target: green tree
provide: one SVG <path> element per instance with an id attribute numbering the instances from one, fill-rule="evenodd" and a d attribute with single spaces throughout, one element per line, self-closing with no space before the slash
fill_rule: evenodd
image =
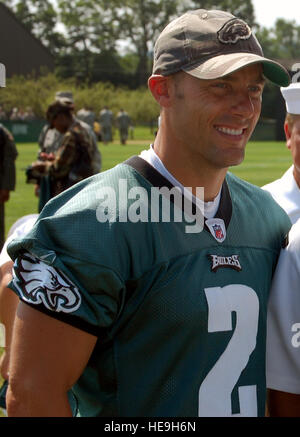
<path id="1" fill-rule="evenodd" d="M 139 60 L 137 67 L 138 84 L 145 85 L 150 72 L 151 66 L 153 48 L 153 44 L 158 35 L 170 20 L 178 14 L 180 1 L 174 0 L 110 0 L 110 6 L 113 20 L 117 25 L 117 31 L 119 38 L 128 41 L 129 46 L 134 48 Z"/>
<path id="2" fill-rule="evenodd" d="M 6 6 L 12 10 L 13 10 L 13 5 L 14 7 L 15 0 L 0 0 L 0 3 L 2 3 L 6 5 Z"/>
<path id="3" fill-rule="evenodd" d="M 145 84 L 150 71 L 151 63 L 151 53 L 153 49 L 153 42 L 158 34 L 171 18 L 178 12 L 178 0 L 78 0 L 71 2 L 64 0 L 58 0 L 58 4 L 61 20 L 65 26 L 68 34 L 69 51 L 79 50 L 85 62 L 86 70 L 86 75 L 90 76 L 93 53 L 109 52 L 113 53 L 120 49 L 120 42 L 123 52 L 125 47 L 134 52 L 138 60 L 136 71 L 139 84 Z"/>
<path id="4" fill-rule="evenodd" d="M 15 14 L 17 17 L 28 30 L 33 33 L 34 23 L 34 15 L 30 10 L 27 3 L 25 2 L 21 2 L 21 1 L 15 5 Z"/>
<path id="5" fill-rule="evenodd" d="M 14 4 L 14 11 L 26 26 L 48 47 L 57 54 L 57 72 L 63 77 L 74 75 L 93 81 L 111 76 L 113 81 L 118 80 L 118 71 L 126 75 L 129 81 L 136 86 L 146 85 L 151 69 L 154 42 L 159 34 L 168 22 L 186 10 L 199 8 L 227 10 L 244 19 L 251 24 L 254 22 L 254 12 L 251 0 L 127 0 L 60 0 L 56 0 L 57 11 L 50 0 L 1 0 L 7 4 Z M 55 25 L 58 20 L 65 26 L 65 36 L 55 31 Z M 122 59 L 127 53 L 131 53 L 131 58 Z"/>
<path id="6" fill-rule="evenodd" d="M 102 50 L 109 50 L 115 48 L 115 43 L 114 24 L 111 20 L 111 12 L 109 9 L 109 3 L 103 0 L 74 0 L 71 2 L 67 0 L 57 0 L 60 20 L 65 26 L 68 38 L 69 47 L 73 46 L 80 50 L 89 50 L 99 52 Z"/>
<path id="7" fill-rule="evenodd" d="M 26 2 L 29 6 L 32 11 L 34 16 L 33 23 L 33 32 L 36 37 L 41 40 L 44 45 L 49 48 L 52 53 L 57 53 L 64 47 L 65 43 L 65 39 L 62 33 L 56 30 L 55 29 L 58 19 L 58 14 L 54 7 L 52 0 L 26 0 Z M 24 3 L 22 0 L 18 3 Z"/>
<path id="8" fill-rule="evenodd" d="M 263 27 L 259 27 L 257 34 L 263 49 L 266 56 L 272 57 L 278 59 L 299 59 L 300 47 L 300 26 L 293 20 L 277 19 L 274 26 L 270 29 Z"/>
<path id="9" fill-rule="evenodd" d="M 300 47 L 300 27 L 295 20 L 290 20 L 278 19 L 272 28 L 268 28 L 261 26 L 257 31 L 257 36 L 262 46 L 265 56 L 280 61 L 286 60 L 293 61 L 289 64 L 296 64 L 299 59 Z M 285 117 L 285 106 L 279 88 L 267 82 L 264 93 L 262 112 L 263 116 L 267 118 L 275 118 L 277 121 L 277 126 L 276 130 L 277 140 L 284 140 L 283 121 Z"/>
<path id="10" fill-rule="evenodd" d="M 254 8 L 251 0 L 218 0 L 220 1 L 214 0 L 192 0 L 185 3 L 185 7 L 208 9 L 214 9 L 223 10 L 229 12 L 238 17 L 246 21 L 251 27 L 256 24 L 255 21 L 255 17 Z"/>
<path id="11" fill-rule="evenodd" d="M 64 49 L 61 53 L 61 61 L 69 57 L 73 57 L 73 63 L 77 69 L 77 75 L 83 76 L 88 80 L 93 80 L 93 67 L 95 63 L 95 56 L 105 52 L 111 55 L 113 59 L 116 55 L 116 38 L 114 34 L 114 26 L 111 20 L 111 15 L 109 8 L 105 8 L 105 2 L 97 0 L 93 1 L 89 0 L 74 0 L 71 2 L 64 0 L 58 0 L 59 17 L 65 27 L 67 35 L 67 43 Z M 107 72 L 110 68 L 111 60 L 108 55 L 105 60 L 110 61 L 107 65 Z M 60 61 L 60 71 L 65 70 Z"/>
<path id="12" fill-rule="evenodd" d="M 57 13 L 51 0 L 0 0 L 14 12 L 16 16 L 29 31 L 36 37 L 54 54 L 58 53 L 60 49 L 64 46 L 65 40 L 63 35 L 55 29 L 58 19 Z"/>

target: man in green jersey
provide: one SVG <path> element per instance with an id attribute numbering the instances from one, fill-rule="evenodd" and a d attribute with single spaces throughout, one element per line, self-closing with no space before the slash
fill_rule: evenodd
<path id="1" fill-rule="evenodd" d="M 149 88 L 161 108 L 161 125 L 153 145 L 147 150 L 110 170 L 81 182 L 50 201 L 44 209 L 37 223 L 26 237 L 10 244 L 9 255 L 16 260 L 13 287 L 20 300 L 14 327 L 7 398 L 8 416 L 71 416 L 67 393 L 71 389 L 78 406 L 78 416 L 146 416 L 150 417 L 263 416 L 265 411 L 265 349 L 267 302 L 270 284 L 280 250 L 290 227 L 290 220 L 268 193 L 227 173 L 228 167 L 240 164 L 244 157 L 245 147 L 259 118 L 265 78 L 283 87 L 290 82 L 285 68 L 264 57 L 259 44 L 246 23 L 226 12 L 197 10 L 185 14 L 172 22 L 163 30 L 155 45 L 153 73 L 149 80 Z"/>

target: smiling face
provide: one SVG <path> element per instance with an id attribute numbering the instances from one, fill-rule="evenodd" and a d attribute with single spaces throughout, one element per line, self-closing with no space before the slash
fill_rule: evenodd
<path id="1" fill-rule="evenodd" d="M 174 148 L 181 148 L 181 155 L 190 160 L 201 163 L 202 168 L 209 166 L 210 168 L 221 169 L 240 164 L 244 157 L 245 147 L 257 123 L 261 109 L 261 100 L 264 83 L 261 65 L 256 64 L 244 68 L 220 79 L 212 80 L 201 80 L 183 72 L 179 73 L 170 78 L 173 83 L 170 88 L 170 94 L 174 98 L 167 109 L 169 121 L 168 126 L 170 136 L 173 140 Z"/>

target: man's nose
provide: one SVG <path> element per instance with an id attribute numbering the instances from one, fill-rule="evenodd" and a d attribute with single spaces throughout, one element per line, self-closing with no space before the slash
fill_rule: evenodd
<path id="1" fill-rule="evenodd" d="M 252 99 L 248 92 L 242 92 L 238 94 L 237 94 L 235 98 L 233 99 L 232 110 L 234 114 L 234 115 L 245 118 L 250 118 L 254 115 L 255 111 L 255 107 Z"/>

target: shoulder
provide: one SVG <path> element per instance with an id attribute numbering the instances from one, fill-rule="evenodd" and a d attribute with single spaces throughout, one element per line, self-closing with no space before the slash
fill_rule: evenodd
<path id="1" fill-rule="evenodd" d="M 286 249 L 290 252 L 295 252 L 293 253 L 299 254 L 299 258 L 300 256 L 300 220 L 298 220 L 291 228 L 289 234 L 289 243 Z"/>
<path id="2" fill-rule="evenodd" d="M 75 127 L 77 127 L 79 129 L 88 129 L 90 128 L 89 124 L 82 120 L 75 118 L 74 128 Z"/>
<path id="3" fill-rule="evenodd" d="M 292 166 L 288 168 L 288 169 L 281 177 L 263 186 L 262 189 L 267 191 L 271 193 L 271 195 L 275 197 L 285 193 L 287 191 L 291 190 L 293 182 L 294 182 L 293 171 L 293 166 Z"/>
<path id="4" fill-rule="evenodd" d="M 68 129 L 64 135 L 63 136 L 62 146 L 63 146 L 65 142 L 75 141 L 78 136 L 78 135 L 82 135 L 84 130 L 80 123 L 79 123 L 77 119 Z"/>
<path id="5" fill-rule="evenodd" d="M 10 228 L 8 232 L 8 238 L 12 235 L 22 235 L 31 229 L 33 225 L 36 221 L 38 217 L 38 214 L 29 214 L 27 215 L 22 217 L 16 220 Z"/>
<path id="6" fill-rule="evenodd" d="M 278 191 L 278 187 L 280 189 L 282 187 L 281 178 L 278 179 L 273 181 L 263 186 L 262 185 L 262 189 L 267 191 L 271 193 L 271 194 Z"/>
<path id="7" fill-rule="evenodd" d="M 7 140 L 12 141 L 13 143 L 14 139 L 13 136 L 9 130 L 2 124 L 0 122 L 0 132 L 2 132 L 2 133 L 6 139 Z"/>
<path id="8" fill-rule="evenodd" d="M 76 215 L 79 221 L 84 216 L 84 221 L 89 220 L 96 220 L 95 214 L 102 200 L 109 194 L 107 202 L 111 200 L 115 201 L 117 209 L 119 208 L 118 198 L 123 195 L 126 195 L 128 190 L 133 186 L 147 186 L 147 181 L 133 169 L 129 166 L 122 163 L 113 168 L 90 177 L 83 180 L 49 201 L 40 216 L 42 219 L 47 216 L 47 220 L 53 217 L 55 221 L 66 216 L 75 218 Z"/>
<path id="9" fill-rule="evenodd" d="M 280 235 L 282 240 L 286 235 L 292 225 L 288 216 L 281 206 L 274 200 L 270 193 L 254 185 L 240 179 L 228 172 L 226 179 L 227 180 L 233 205 L 239 216 L 238 219 L 243 222 L 248 232 L 253 228 L 254 232 L 254 236 L 257 241 L 261 240 L 276 241 L 276 236 Z"/>
<path id="10" fill-rule="evenodd" d="M 232 197 L 241 200 L 246 201 L 245 196 L 247 196 L 247 201 L 251 206 L 255 202 L 260 202 L 258 203 L 266 202 L 266 208 L 270 206 L 271 207 L 280 210 L 282 210 L 274 200 L 272 196 L 271 196 L 269 192 L 259 187 L 241 179 L 229 172 L 226 177 Z"/>
<path id="11" fill-rule="evenodd" d="M 132 223 L 128 221 L 110 219 L 111 210 L 113 215 L 122 215 L 121 208 L 125 208 L 127 213 L 127 205 L 121 206 L 119 200 L 122 193 L 126 195 L 131 186 L 139 186 L 146 185 L 146 181 L 128 165 L 120 164 L 111 170 L 92 176 L 80 182 L 49 201 L 41 213 L 37 223 L 26 237 L 13 243 L 9 248 L 11 257 L 16 259 L 25 249 L 39 258 L 47 256 L 52 253 L 63 258 L 70 257 L 75 260 L 75 264 L 86 265 L 98 265 L 115 271 L 120 277 L 125 278 L 129 275 L 130 265 L 130 260 L 136 251 L 136 241 L 144 241 L 146 224 Z M 135 265 L 136 271 L 139 266 Z M 123 181 L 125 186 L 121 186 Z"/>
<path id="12" fill-rule="evenodd" d="M 71 134 L 74 136 L 79 136 L 83 137 L 87 140 L 91 139 L 90 138 L 89 131 L 90 133 L 91 128 L 88 124 L 81 120 L 76 119 L 75 123 L 74 123 L 70 129 Z"/>

